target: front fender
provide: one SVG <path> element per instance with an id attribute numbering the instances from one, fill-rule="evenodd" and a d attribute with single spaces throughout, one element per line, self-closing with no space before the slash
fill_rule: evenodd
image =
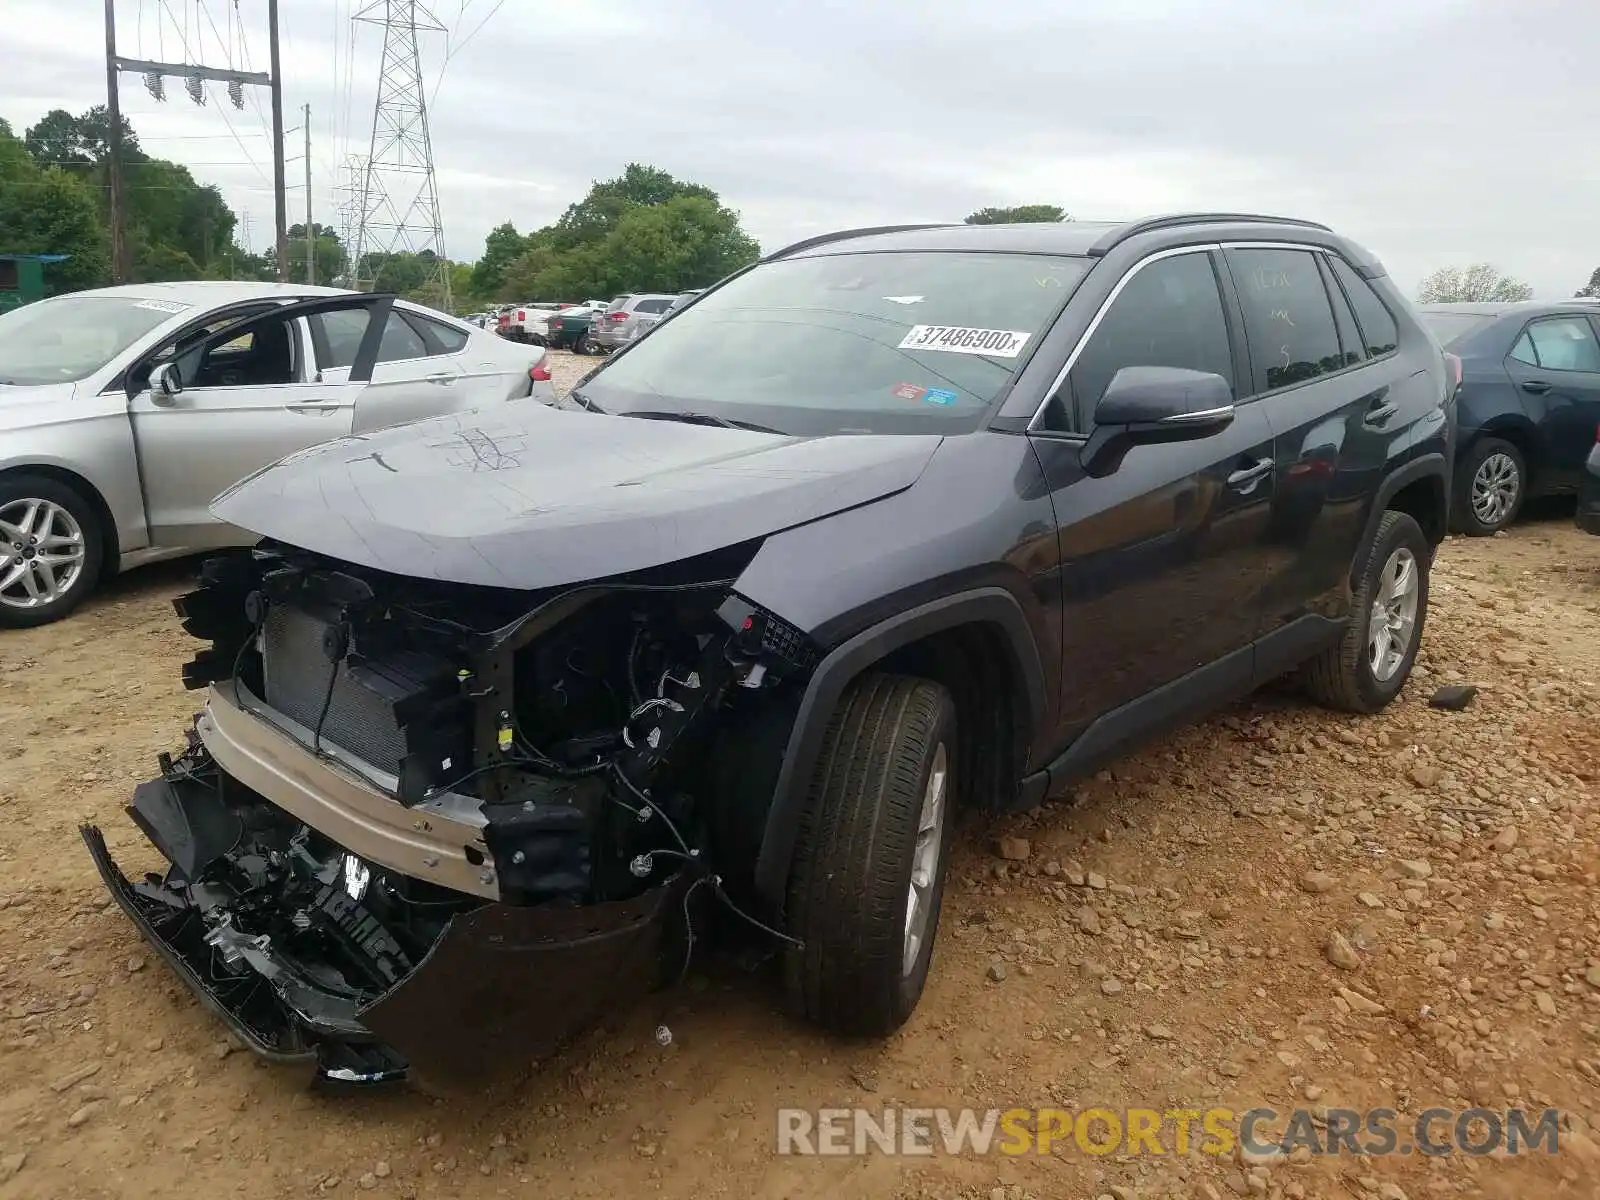
<path id="1" fill-rule="evenodd" d="M 995 627 L 1013 660 L 1016 678 L 1022 682 L 1025 729 L 1040 729 L 1047 712 L 1046 675 L 1027 620 L 1017 600 L 1002 587 L 984 587 L 940 598 L 888 618 L 841 643 L 819 662 L 804 691 L 782 758 L 754 872 L 755 889 L 764 900 L 780 909 L 783 903 L 802 816 L 827 729 L 843 693 L 855 677 L 896 650 L 931 635 L 962 625 L 979 624 Z"/>

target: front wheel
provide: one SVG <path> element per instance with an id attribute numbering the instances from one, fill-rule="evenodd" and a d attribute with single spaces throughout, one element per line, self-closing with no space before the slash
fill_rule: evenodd
<path id="1" fill-rule="evenodd" d="M 1476 443 L 1465 457 L 1459 468 L 1455 488 L 1456 501 L 1453 525 L 1457 530 L 1470 536 L 1489 536 L 1510 525 L 1520 510 L 1527 491 L 1528 473 L 1525 458 L 1515 444 L 1491 436 Z"/>
<path id="2" fill-rule="evenodd" d="M 49 623 L 68 615 L 93 589 L 99 576 L 104 538 L 96 511 L 78 492 L 56 480 L 40 476 L 19 475 L 0 479 L 0 627 L 31 627 Z"/>
<path id="3" fill-rule="evenodd" d="M 788 896 L 789 928 L 804 945 L 786 954 L 785 977 L 791 1004 L 800 1014 L 836 1034 L 884 1037 L 904 1023 L 919 1002 L 929 971 L 943 893 L 958 775 L 955 704 L 944 686 L 920 678 L 874 673 L 859 678 L 842 698 L 827 732 L 799 838 Z"/>
<path id="4" fill-rule="evenodd" d="M 1373 714 L 1388 705 L 1400 691 L 1409 676 L 1419 649 L 1427 611 L 1432 548 L 1417 521 L 1405 512 L 1385 510 L 1357 580 L 1352 615 L 1342 639 L 1302 668 L 1302 680 L 1311 697 L 1328 707 L 1356 713 Z"/>

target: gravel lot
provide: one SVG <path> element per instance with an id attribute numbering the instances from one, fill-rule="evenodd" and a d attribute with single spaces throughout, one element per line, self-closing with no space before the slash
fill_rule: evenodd
<path id="1" fill-rule="evenodd" d="M 1579 535 L 1560 511 L 1488 541 L 1450 540 L 1440 553 L 1422 658 L 1410 688 L 1383 717 L 1357 722 L 1270 692 L 1128 759 L 1059 802 L 995 828 L 970 827 L 956 857 L 931 988 L 913 1023 L 883 1046 L 833 1043 L 780 1016 L 771 983 L 721 962 L 500 1092 L 447 1106 L 419 1095 L 322 1098 L 237 1051 L 108 903 L 74 827 L 93 818 L 127 867 L 155 865 L 120 806 L 163 749 L 175 748 L 197 699 L 179 687 L 179 666 L 193 650 L 168 606 L 186 578 L 183 564 L 126 577 L 70 621 L 0 640 L 0 827 L 0 1198 L 295 1195 L 813 1197 L 1364 1198 L 1600 1196 L 1600 1134 L 1566 1133 L 1561 1156 L 1351 1159 L 1258 1165 L 1193 1154 L 1093 1157 L 1068 1143 L 1050 1157 L 799 1159 L 774 1154 L 774 1109 L 786 1105 L 1273 1107 L 1564 1107 L 1579 1130 L 1600 1119 L 1600 803 L 1600 542 Z M 1478 684 L 1477 702 L 1458 714 L 1428 707 L 1433 688 L 1452 680 Z M 563 385 L 594 363 L 555 355 Z M 660 1020 L 676 1035 L 665 1049 L 651 1035 Z"/>

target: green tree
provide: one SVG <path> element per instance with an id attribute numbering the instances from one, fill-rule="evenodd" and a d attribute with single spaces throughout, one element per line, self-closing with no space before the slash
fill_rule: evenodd
<path id="1" fill-rule="evenodd" d="M 1531 299 L 1533 292 L 1531 286 L 1502 273 L 1490 263 L 1482 262 L 1463 268 L 1450 267 L 1440 268 L 1423 280 L 1418 293 L 1418 302 L 1426 304 L 1468 302 L 1515 302 Z"/>
<path id="2" fill-rule="evenodd" d="M 1600 298 L 1600 268 L 1596 268 L 1591 275 L 1587 284 L 1575 293 L 1575 298 Z"/>
<path id="3" fill-rule="evenodd" d="M 707 187 L 680 181 L 661 169 L 631 162 L 620 176 L 611 180 L 594 183 L 585 198 L 569 207 L 552 229 L 552 246 L 562 250 L 597 242 L 609 234 L 630 209 L 664 204 L 673 199 L 685 196 L 697 196 L 718 204 L 717 194 Z"/>
<path id="4" fill-rule="evenodd" d="M 61 109 L 52 110 L 26 131 L 24 140 L 30 154 L 40 166 L 57 165 L 80 167 L 104 164 L 109 157 L 111 124 L 108 106 L 98 104 L 77 117 Z M 141 163 L 145 158 L 131 124 L 125 116 L 121 119 L 123 143 L 122 148 L 123 162 Z"/>
<path id="5" fill-rule="evenodd" d="M 1046 204 L 1033 204 L 1006 208 L 988 207 L 980 209 L 964 218 L 965 224 L 986 224 L 1059 222 L 1069 219 L 1062 207 Z"/>
<path id="6" fill-rule="evenodd" d="M 46 283 L 52 293 L 102 285 L 109 277 L 109 238 L 94 190 L 85 179 L 58 168 L 41 168 L 6 123 L 0 121 L 0 252 L 67 254 L 68 261 L 46 266 Z"/>
<path id="7" fill-rule="evenodd" d="M 519 234 L 512 223 L 506 222 L 492 230 L 486 239 L 484 253 L 471 269 L 471 292 L 486 297 L 499 295 L 506 284 L 506 270 L 529 248 L 526 238 Z"/>
<path id="8" fill-rule="evenodd" d="M 346 272 L 347 253 L 335 230 L 320 223 L 313 223 L 315 284 L 334 287 Z M 304 282 L 306 257 L 305 225 L 301 223 L 290 226 L 287 231 L 288 279 L 293 282 Z M 270 248 L 263 257 L 267 268 L 276 279 L 276 261 L 275 248 Z"/>

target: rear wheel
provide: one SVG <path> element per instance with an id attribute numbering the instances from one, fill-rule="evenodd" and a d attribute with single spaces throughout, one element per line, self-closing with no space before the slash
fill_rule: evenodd
<path id="1" fill-rule="evenodd" d="M 48 477 L 19 475 L 0 479 L 0 626 L 16 628 L 42 625 L 64 617 L 92 591 L 99 577 L 104 537 L 96 510 L 84 497 L 68 486 Z"/>
<path id="2" fill-rule="evenodd" d="M 786 954 L 786 985 L 793 1006 L 804 1016 L 836 1034 L 882 1036 L 901 1026 L 919 1002 L 929 971 L 944 886 L 957 777 L 955 705 L 942 685 L 918 678 L 874 673 L 857 680 L 843 697 L 827 733 L 797 850 L 788 899 L 791 930 L 805 945 Z"/>
<path id="3" fill-rule="evenodd" d="M 1300 676 L 1310 696 L 1328 707 L 1356 713 L 1376 713 L 1392 701 L 1407 681 L 1418 652 L 1426 618 L 1432 550 L 1418 522 L 1409 514 L 1391 510 L 1384 512 L 1357 581 L 1351 618 L 1341 641 L 1305 665 Z"/>
<path id="4" fill-rule="evenodd" d="M 1459 467 L 1456 481 L 1454 525 L 1458 531 L 1473 536 L 1488 536 L 1506 527 L 1516 518 L 1527 492 L 1528 474 L 1525 458 L 1515 444 L 1498 438 L 1485 438 L 1474 445 Z"/>

